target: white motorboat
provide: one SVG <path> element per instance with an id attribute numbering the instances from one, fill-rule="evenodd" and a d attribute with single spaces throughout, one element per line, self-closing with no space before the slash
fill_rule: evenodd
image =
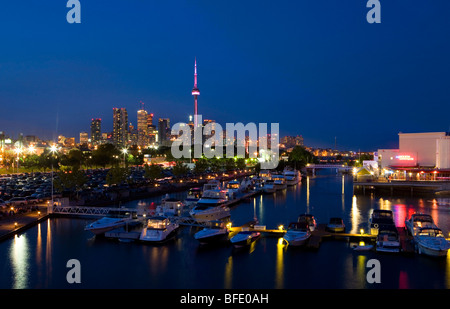
<path id="1" fill-rule="evenodd" d="M 395 225 L 393 218 L 393 214 L 391 210 L 386 210 L 374 209 L 372 213 L 370 220 L 369 218 L 370 227 L 371 229 L 383 225 Z"/>
<path id="2" fill-rule="evenodd" d="M 413 236 L 414 236 L 419 232 L 421 228 L 434 228 L 438 227 L 435 224 L 433 219 L 431 215 L 420 213 L 414 213 L 416 214 L 412 214 L 410 218 L 405 220 L 405 227 L 409 233 Z"/>
<path id="3" fill-rule="evenodd" d="M 201 198 L 202 194 L 202 188 L 191 188 L 188 192 L 188 194 L 185 200 L 184 201 L 184 205 L 189 208 L 193 207 L 198 201 Z"/>
<path id="4" fill-rule="evenodd" d="M 270 179 L 271 180 L 265 180 L 262 188 L 263 192 L 268 194 L 275 193 L 276 191 L 274 184 L 274 181 Z"/>
<path id="5" fill-rule="evenodd" d="M 234 236 L 230 239 L 230 241 L 233 245 L 235 248 L 239 248 L 244 247 L 249 245 L 255 241 L 261 236 L 260 232 L 254 231 L 240 231 Z"/>
<path id="6" fill-rule="evenodd" d="M 182 209 L 184 206 L 183 202 L 181 200 L 174 198 L 169 198 L 168 196 L 162 200 L 161 204 L 156 207 L 156 213 L 157 215 L 166 216 L 177 216 L 181 214 Z"/>
<path id="7" fill-rule="evenodd" d="M 259 173 L 259 178 L 263 180 L 263 181 L 270 180 L 272 176 L 271 177 L 271 172 L 268 170 L 261 170 Z"/>
<path id="8" fill-rule="evenodd" d="M 417 246 L 417 250 L 419 254 L 423 254 L 438 257 L 447 256 L 448 251 L 450 248 L 450 242 L 446 240 L 444 236 L 442 231 L 438 228 L 426 227 L 419 230 L 414 238 Z"/>
<path id="9" fill-rule="evenodd" d="M 85 230 L 89 231 L 95 234 L 96 235 L 100 235 L 112 230 L 123 226 L 128 222 L 132 221 L 133 219 L 129 216 L 126 217 L 122 216 L 106 216 L 98 220 L 87 225 L 86 224 Z"/>
<path id="10" fill-rule="evenodd" d="M 200 199 L 194 207 L 190 212 L 191 217 L 199 222 L 203 222 L 215 220 L 219 220 L 230 216 L 230 209 L 225 205 L 228 201 L 225 191 L 221 190 L 206 190 Z"/>
<path id="11" fill-rule="evenodd" d="M 294 222 L 290 223 L 286 232 L 283 238 L 289 246 L 300 246 L 305 245 L 311 236 L 311 234 L 310 230 L 308 226 L 309 225 L 304 222 Z"/>
<path id="12" fill-rule="evenodd" d="M 207 227 L 204 228 L 195 234 L 194 233 L 194 238 L 200 242 L 201 244 L 205 244 L 220 243 L 228 240 L 229 234 L 229 230 L 226 223 L 217 219 L 216 221 L 210 221 Z"/>
<path id="13" fill-rule="evenodd" d="M 297 222 L 304 223 L 306 223 L 308 226 L 311 232 L 315 230 L 317 226 L 316 220 L 315 219 L 313 215 L 309 214 L 303 214 L 299 216 Z"/>
<path id="14" fill-rule="evenodd" d="M 221 185 L 219 181 L 217 180 L 211 180 L 204 184 L 203 187 L 203 193 L 204 191 L 213 190 L 221 190 Z"/>
<path id="15" fill-rule="evenodd" d="M 401 251 L 401 248 L 399 236 L 397 229 L 394 225 L 381 225 L 378 231 L 377 239 L 375 248 L 377 252 L 384 252 L 397 253 Z"/>
<path id="16" fill-rule="evenodd" d="M 237 180 L 232 180 L 227 183 L 225 187 L 226 193 L 228 197 L 229 200 L 235 199 L 238 193 L 241 192 L 241 183 Z"/>
<path id="17" fill-rule="evenodd" d="M 148 219 L 146 226 L 142 230 L 139 239 L 141 241 L 155 243 L 163 242 L 172 238 L 176 233 L 179 228 L 179 224 L 172 221 L 169 217 L 161 216 L 155 216 Z"/>
<path id="18" fill-rule="evenodd" d="M 273 187 L 274 185 L 275 190 L 282 190 L 287 188 L 287 185 L 285 177 L 284 178 L 283 174 L 273 174 L 272 177 L 274 183 Z"/>
<path id="19" fill-rule="evenodd" d="M 342 218 L 332 217 L 334 218 L 330 218 L 330 220 L 328 224 L 327 225 L 327 229 L 332 232 L 335 233 L 341 233 L 345 231 L 345 225 Z"/>
<path id="20" fill-rule="evenodd" d="M 283 174 L 286 180 L 286 184 L 289 186 L 291 186 L 295 185 L 299 183 L 301 179 L 301 175 L 299 171 L 295 170 L 285 169 L 283 172 Z"/>

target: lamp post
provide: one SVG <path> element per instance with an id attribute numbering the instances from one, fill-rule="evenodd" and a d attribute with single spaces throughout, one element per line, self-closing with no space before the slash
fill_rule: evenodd
<path id="1" fill-rule="evenodd" d="M 53 156 L 55 152 L 57 152 L 58 149 L 55 144 L 50 147 L 50 151 L 52 155 L 51 160 L 51 165 L 52 171 L 51 175 L 52 179 L 51 186 L 51 206 L 53 209 L 54 203 L 54 197 L 53 199 L 54 192 L 54 188 L 53 179 L 54 181 L 53 172 Z"/>
<path id="2" fill-rule="evenodd" d="M 124 149 L 123 147 L 122 152 L 124 156 L 124 167 L 126 167 L 126 155 L 128 152 L 128 151 L 125 147 Z"/>

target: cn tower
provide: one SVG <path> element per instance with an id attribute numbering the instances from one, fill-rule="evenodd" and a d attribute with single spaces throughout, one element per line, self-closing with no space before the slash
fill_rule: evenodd
<path id="1" fill-rule="evenodd" d="M 198 95 L 200 95 L 200 92 L 197 86 L 197 70 L 196 57 L 195 59 L 194 78 L 194 86 L 192 90 L 192 94 L 194 97 L 194 128 L 197 128 L 198 124 Z"/>

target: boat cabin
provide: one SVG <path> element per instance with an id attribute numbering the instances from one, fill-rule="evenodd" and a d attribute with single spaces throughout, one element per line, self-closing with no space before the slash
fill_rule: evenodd
<path id="1" fill-rule="evenodd" d="M 150 229 L 156 229 L 161 230 L 166 229 L 169 224 L 170 224 L 170 220 L 166 217 L 160 216 L 156 216 L 148 219 L 147 224 L 147 228 Z"/>

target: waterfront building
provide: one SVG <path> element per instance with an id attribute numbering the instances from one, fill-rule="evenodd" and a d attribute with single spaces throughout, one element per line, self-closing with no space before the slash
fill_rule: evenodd
<path id="1" fill-rule="evenodd" d="M 127 110 L 124 108 L 113 108 L 113 143 L 120 148 L 126 146 L 128 141 L 128 130 L 127 126 L 128 122 L 128 117 Z"/>
<path id="2" fill-rule="evenodd" d="M 101 118 L 93 118 L 91 121 L 91 127 L 90 125 L 91 131 L 91 142 L 95 145 L 100 144 L 101 142 Z"/>

